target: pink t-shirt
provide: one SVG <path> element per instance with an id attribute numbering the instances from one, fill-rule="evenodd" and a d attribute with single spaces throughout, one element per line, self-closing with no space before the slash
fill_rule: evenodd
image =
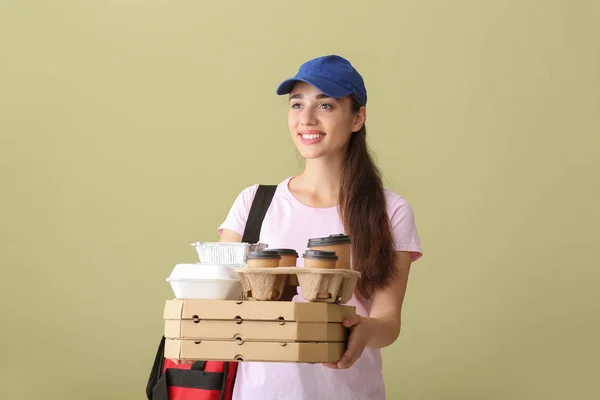
<path id="1" fill-rule="evenodd" d="M 243 362 L 239 364 L 233 398 L 235 400 L 362 400 L 366 399 L 373 400 L 385 399 L 385 388 L 382 373 L 382 362 L 380 350 L 366 348 L 360 357 L 351 368 L 344 370 L 334 370 L 318 364 L 261 362 Z M 326 208 L 310 208 L 294 197 L 287 186 L 291 178 L 287 178 L 278 185 L 272 202 L 263 222 L 260 238 L 260 242 L 265 243 L 271 248 L 293 248 L 299 253 L 298 268 L 303 266 L 302 254 L 305 250 L 309 238 L 322 237 L 345 232 L 336 207 Z M 413 261 L 421 257 L 421 247 L 411 206 L 404 198 L 386 189 L 387 210 L 391 223 L 396 250 L 409 251 L 413 253 Z M 253 185 L 243 190 L 236 199 L 225 220 L 218 228 L 219 235 L 224 228 L 242 235 L 253 199 L 256 193 L 258 185 Z M 368 316 L 371 303 L 355 293 L 347 304 L 355 306 L 358 315 Z M 303 301 L 300 288 L 293 301 Z"/>

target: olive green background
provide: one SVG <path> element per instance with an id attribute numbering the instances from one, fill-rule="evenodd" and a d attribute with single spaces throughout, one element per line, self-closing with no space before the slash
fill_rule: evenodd
<path id="1" fill-rule="evenodd" d="M 346 55 L 364 75 L 369 93 L 368 123 L 369 141 L 389 188 L 405 196 L 413 205 L 425 255 L 412 269 L 404 310 L 402 338 L 384 352 L 389 399 L 597 399 L 600 322 L 599 272 L 600 92 L 600 5 L 593 1 L 328 1 L 324 2 L 147 0 L 55 1 L 4 0 L 0 2 L 0 142 L 2 307 L 0 397 L 8 399 L 145 399 L 144 388 L 161 332 L 162 303 L 173 294 L 164 279 L 176 263 L 197 260 L 190 242 L 217 240 L 216 229 L 240 190 L 254 183 L 276 183 L 300 171 L 302 164 L 288 135 L 286 98 L 275 96 L 276 85 L 307 59 L 329 53 Z"/>

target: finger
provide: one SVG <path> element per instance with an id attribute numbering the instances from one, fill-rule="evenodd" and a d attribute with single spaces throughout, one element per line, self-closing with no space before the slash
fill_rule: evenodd
<path id="1" fill-rule="evenodd" d="M 358 315 L 347 316 L 343 321 L 343 325 L 348 328 L 358 325 L 361 321 L 361 317 Z"/>
<path id="2" fill-rule="evenodd" d="M 348 342 L 347 348 L 342 357 L 337 363 L 339 368 L 345 369 L 350 367 L 358 357 L 357 354 L 360 354 L 360 349 L 361 343 L 360 336 L 358 331 L 353 331 L 350 335 Z"/>
<path id="3" fill-rule="evenodd" d="M 177 359 L 170 359 L 170 361 L 176 365 L 179 365 L 180 363 L 181 362 Z"/>
<path id="4" fill-rule="evenodd" d="M 357 357 L 353 354 L 347 358 L 343 358 L 338 364 L 338 369 L 347 369 L 351 367 L 356 361 L 358 357 Z"/>
<path id="5" fill-rule="evenodd" d="M 337 363 L 323 363 L 322 365 L 328 368 L 333 369 L 339 369 Z"/>

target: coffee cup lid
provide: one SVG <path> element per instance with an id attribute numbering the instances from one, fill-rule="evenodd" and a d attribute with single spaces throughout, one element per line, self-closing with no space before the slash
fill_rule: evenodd
<path id="1" fill-rule="evenodd" d="M 294 249 L 289 249 L 282 248 L 278 249 L 268 249 L 264 251 L 271 252 L 275 252 L 282 256 L 291 256 L 289 255 L 296 256 L 297 258 L 298 254 L 297 251 Z"/>
<path id="2" fill-rule="evenodd" d="M 334 252 L 318 250 L 306 250 L 303 256 L 304 258 L 322 260 L 338 260 L 338 255 Z"/>
<path id="3" fill-rule="evenodd" d="M 263 251 L 249 252 L 247 259 L 281 259 L 281 257 L 279 253 L 272 251 Z"/>
<path id="4" fill-rule="evenodd" d="M 333 234 L 326 237 L 317 238 L 313 238 L 309 239 L 307 247 L 312 247 L 329 245 L 340 244 L 348 244 L 352 242 L 350 236 L 343 234 Z"/>

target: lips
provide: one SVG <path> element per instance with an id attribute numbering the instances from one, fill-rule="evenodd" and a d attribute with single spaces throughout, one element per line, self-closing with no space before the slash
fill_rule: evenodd
<path id="1" fill-rule="evenodd" d="M 325 133 L 317 130 L 302 130 L 304 131 L 299 131 L 299 133 L 298 134 L 302 143 L 308 145 L 315 144 L 321 142 L 326 135 Z"/>

